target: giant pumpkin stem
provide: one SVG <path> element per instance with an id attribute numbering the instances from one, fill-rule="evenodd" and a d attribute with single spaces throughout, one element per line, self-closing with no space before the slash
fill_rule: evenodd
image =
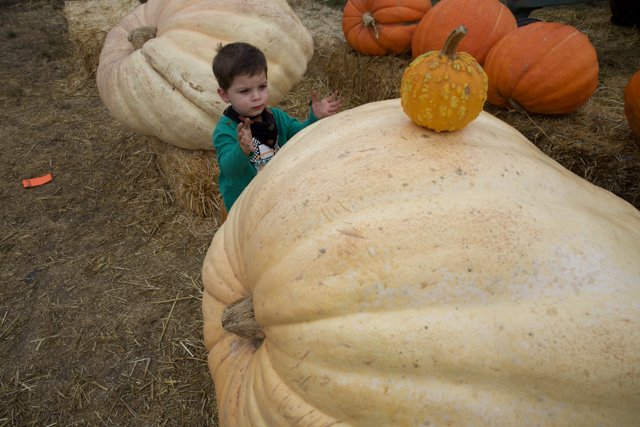
<path id="1" fill-rule="evenodd" d="M 464 37 L 467 33 L 467 28 L 463 25 L 461 25 L 452 31 L 446 40 L 440 54 L 448 57 L 452 60 L 456 58 L 456 51 L 459 44 Z"/>
<path id="2" fill-rule="evenodd" d="M 150 39 L 155 37 L 157 32 L 157 27 L 145 26 L 134 29 L 130 32 L 128 36 L 128 41 L 133 45 L 135 50 L 139 49 Z"/>
<path id="3" fill-rule="evenodd" d="M 377 39 L 379 38 L 379 34 L 376 23 L 375 19 L 371 13 L 369 12 L 365 12 L 362 16 L 362 22 L 364 27 L 372 27 L 375 35 L 376 40 Z"/>
<path id="4" fill-rule="evenodd" d="M 225 330 L 244 338 L 259 341 L 264 340 L 265 336 L 262 328 L 256 320 L 253 305 L 252 295 L 250 295 L 231 304 L 224 309 L 222 315 L 222 325 Z"/>

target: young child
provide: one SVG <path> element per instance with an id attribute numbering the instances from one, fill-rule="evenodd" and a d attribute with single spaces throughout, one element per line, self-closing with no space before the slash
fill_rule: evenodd
<path id="1" fill-rule="evenodd" d="M 336 113 L 341 106 L 341 101 L 335 92 L 320 101 L 314 92 L 307 121 L 301 122 L 276 107 L 267 107 L 269 95 L 267 76 L 267 62 L 265 56 L 258 48 L 246 43 L 231 43 L 219 47 L 212 66 L 219 87 L 218 92 L 223 101 L 230 104 L 225 110 L 213 133 L 213 144 L 216 150 L 220 169 L 219 186 L 226 210 L 229 211 L 236 200 L 262 167 L 266 164 L 289 139 L 302 129 L 316 121 Z"/>

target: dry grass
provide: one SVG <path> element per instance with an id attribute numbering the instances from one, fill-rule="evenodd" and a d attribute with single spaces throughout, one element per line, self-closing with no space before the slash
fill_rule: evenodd
<path id="1" fill-rule="evenodd" d="M 69 54 L 61 2 L 28 1 L 0 10 L 0 82 L 0 102 L 0 143 L 3 153 L 0 169 L 0 196 L 3 206 L 0 224 L 0 417 L 0 426 L 73 426 L 122 425 L 151 426 L 170 425 L 199 426 L 216 424 L 214 388 L 206 366 L 206 352 L 202 339 L 200 267 L 217 224 L 215 220 L 203 220 L 186 213 L 163 175 L 160 158 L 146 139 L 122 128 L 103 108 L 92 79 L 76 74 L 77 58 Z M 53 172 L 54 182 L 29 190 L 22 189 L 20 179 Z"/>
<path id="2" fill-rule="evenodd" d="M 64 6 L 64 13 L 68 26 L 68 35 L 74 50 L 75 55 L 83 66 L 85 71 L 93 75 L 97 68 L 99 56 L 106 36 L 110 29 L 115 25 L 125 16 L 134 10 L 140 4 L 139 0 L 67 0 Z"/>

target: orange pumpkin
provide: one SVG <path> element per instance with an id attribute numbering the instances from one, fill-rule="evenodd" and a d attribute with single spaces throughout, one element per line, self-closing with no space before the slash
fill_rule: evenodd
<path id="1" fill-rule="evenodd" d="M 431 0 L 348 0 L 343 10 L 342 27 L 346 41 L 351 47 L 362 54 L 380 56 L 391 54 L 402 54 L 410 50 L 414 31 L 421 19 L 431 7 Z"/>
<path id="2" fill-rule="evenodd" d="M 414 123 L 438 132 L 460 130 L 477 117 L 483 109 L 487 91 L 487 77 L 482 68 L 472 56 L 463 52 L 457 54 L 456 49 L 467 33 L 467 29 L 462 25 L 452 32 L 441 51 L 431 51 L 421 55 L 413 61 L 404 71 L 400 86 L 402 108 Z"/>
<path id="3" fill-rule="evenodd" d="M 629 126 L 634 134 L 640 139 L 640 69 L 633 74 L 624 90 L 624 112 L 628 122 Z"/>
<path id="4" fill-rule="evenodd" d="M 491 47 L 504 36 L 517 28 L 516 19 L 508 8 L 497 0 L 442 0 L 433 6 L 424 16 L 415 30 L 412 42 L 412 56 L 416 57 L 423 53 L 440 49 L 451 32 L 460 25 L 464 25 L 468 30 L 468 34 L 460 44 L 457 50 L 469 53 L 482 65 Z"/>
<path id="5" fill-rule="evenodd" d="M 569 25 L 552 22 L 537 22 L 519 28 L 505 36 L 490 50 L 483 67 L 489 78 L 488 100 L 491 104 L 501 107 L 509 107 L 514 102 L 530 112 L 544 114 L 563 114 L 573 112 L 586 103 L 595 91 L 598 85 L 599 66 L 596 52 L 586 35 Z"/>

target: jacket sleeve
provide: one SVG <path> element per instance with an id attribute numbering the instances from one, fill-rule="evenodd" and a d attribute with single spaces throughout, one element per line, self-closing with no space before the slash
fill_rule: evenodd
<path id="1" fill-rule="evenodd" d="M 303 122 L 301 122 L 296 119 L 286 115 L 287 119 L 287 140 L 293 137 L 297 133 L 301 130 L 318 120 L 310 106 L 307 119 Z"/>
<path id="2" fill-rule="evenodd" d="M 250 157 L 243 152 L 238 141 L 235 127 L 232 122 L 225 126 L 218 126 L 214 132 L 213 137 L 213 144 L 216 151 L 218 162 L 221 170 L 226 176 L 233 177 L 237 177 L 243 174 L 250 163 Z"/>

